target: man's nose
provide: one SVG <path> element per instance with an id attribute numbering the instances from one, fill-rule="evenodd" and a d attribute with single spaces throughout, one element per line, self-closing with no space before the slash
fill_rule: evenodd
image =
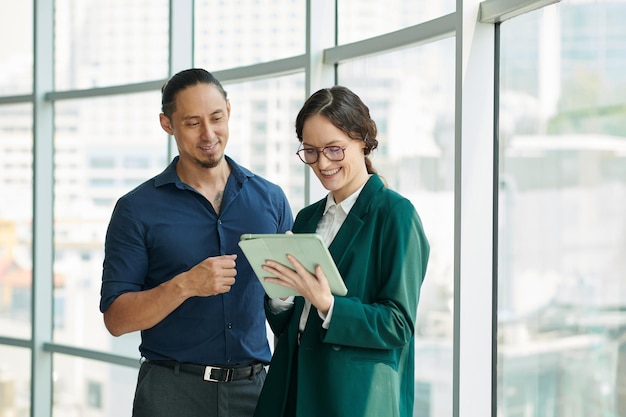
<path id="1" fill-rule="evenodd" d="M 202 137 L 207 139 L 210 140 L 215 136 L 215 133 L 213 128 L 210 124 L 206 123 L 202 123 Z"/>

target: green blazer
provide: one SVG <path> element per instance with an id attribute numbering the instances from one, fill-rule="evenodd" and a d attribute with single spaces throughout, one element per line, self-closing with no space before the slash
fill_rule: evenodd
<path id="1" fill-rule="evenodd" d="M 304 297 L 295 297 L 294 308 L 277 314 L 272 314 L 267 298 L 265 304 L 268 321 L 278 341 L 255 413 L 255 417 L 279 417 L 283 415 L 295 360 L 296 364 L 297 417 L 341 417 L 345 416 L 404 417 L 413 415 L 414 391 L 414 328 L 419 297 L 429 254 L 429 245 L 419 217 L 410 201 L 385 186 L 377 175 L 371 175 L 329 249 L 348 288 L 347 296 L 336 296 L 329 329 L 323 329 L 316 309 L 312 308 L 298 348 L 297 340 L 299 319 L 304 305 Z M 324 211 L 325 198 L 299 211 L 293 227 L 293 233 L 314 233 Z"/>

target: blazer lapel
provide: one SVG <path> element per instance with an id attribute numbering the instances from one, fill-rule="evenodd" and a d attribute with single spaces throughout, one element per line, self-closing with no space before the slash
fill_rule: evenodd
<path id="1" fill-rule="evenodd" d="M 317 228 L 317 224 L 318 224 L 324 212 L 326 200 L 325 198 L 315 203 L 316 207 L 311 216 L 307 219 L 303 219 L 299 233 L 315 233 Z"/>
<path id="2" fill-rule="evenodd" d="M 339 267 L 346 252 L 345 249 L 351 246 L 365 223 L 363 219 L 366 217 L 370 207 L 375 198 L 376 194 L 384 185 L 378 176 L 374 174 L 370 178 L 365 185 L 336 236 L 329 246 L 329 250 L 338 267 Z"/>

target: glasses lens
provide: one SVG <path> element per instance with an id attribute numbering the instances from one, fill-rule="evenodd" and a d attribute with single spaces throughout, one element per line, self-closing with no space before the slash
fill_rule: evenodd
<path id="1" fill-rule="evenodd" d="M 339 161 L 343 160 L 344 156 L 344 151 L 341 147 L 337 146 L 328 146 L 330 147 L 325 147 L 323 150 L 324 155 L 330 160 L 335 161 Z"/>
<path id="2" fill-rule="evenodd" d="M 316 162 L 318 154 L 316 150 L 314 149 L 300 149 L 297 153 L 299 157 L 304 163 L 309 164 Z"/>

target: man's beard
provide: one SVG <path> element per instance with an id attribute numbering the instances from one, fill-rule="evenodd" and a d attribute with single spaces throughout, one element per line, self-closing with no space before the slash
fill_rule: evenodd
<path id="1" fill-rule="evenodd" d="M 218 157 L 214 159 L 208 161 L 197 159 L 196 160 L 197 164 L 201 167 L 205 169 L 209 169 L 217 167 L 219 165 L 223 158 L 223 154 Z"/>

